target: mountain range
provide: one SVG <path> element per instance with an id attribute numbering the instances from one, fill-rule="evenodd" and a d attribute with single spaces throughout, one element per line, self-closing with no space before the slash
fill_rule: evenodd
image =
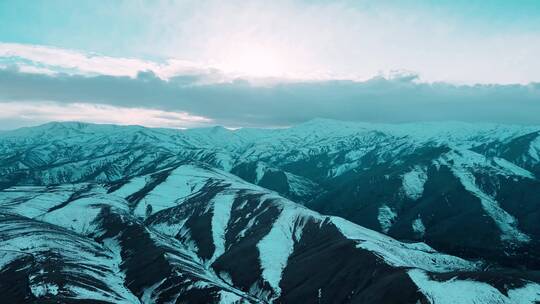
<path id="1" fill-rule="evenodd" d="M 65 122 L 0 132 L 0 292 L 8 302 L 67 303 L 540 303 L 540 127 L 451 122 L 399 124 L 367 124 L 318 119 L 289 128 L 232 130 L 221 127 L 180 130 Z"/>

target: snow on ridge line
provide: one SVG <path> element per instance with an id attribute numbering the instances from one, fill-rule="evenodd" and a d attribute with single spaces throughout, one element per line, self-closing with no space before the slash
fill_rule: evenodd
<path id="1" fill-rule="evenodd" d="M 502 158 L 494 157 L 493 160 L 496 165 L 501 169 L 504 170 L 505 174 L 509 176 L 518 176 L 531 179 L 535 179 L 535 177 L 533 173 L 517 165 Z"/>
<path id="2" fill-rule="evenodd" d="M 16 250 L 12 250 L 0 249 L 0 270 L 1 270 L 6 266 L 12 262 L 16 260 L 30 254 L 20 251 Z"/>
<path id="3" fill-rule="evenodd" d="M 418 268 L 433 272 L 443 272 L 457 270 L 471 270 L 476 268 L 477 264 L 457 257 L 437 252 L 425 243 L 403 243 L 381 233 L 371 230 L 348 221 L 339 217 L 331 216 L 329 221 L 347 238 L 357 242 L 357 247 L 372 252 L 383 259 L 388 264 L 398 267 L 411 267 Z"/>
<path id="4" fill-rule="evenodd" d="M 461 280 L 454 278 L 447 281 L 441 281 L 431 280 L 427 274 L 422 270 L 418 269 L 412 269 L 407 272 L 409 276 L 417 286 L 422 294 L 432 303 L 443 304 L 478 303 L 479 304 L 519 304 L 535 303 L 540 300 L 540 285 L 533 283 L 529 283 L 523 287 L 509 290 L 507 295 L 502 294 L 498 289 L 486 283 L 470 280 Z"/>
<path id="5" fill-rule="evenodd" d="M 506 241 L 511 241 L 523 243 L 529 242 L 531 240 L 529 236 L 519 230 L 517 226 L 517 220 L 510 214 L 500 207 L 496 200 L 481 190 L 476 184 L 474 175 L 463 168 L 452 166 L 450 168 L 452 172 L 460 181 L 464 188 L 479 199 L 484 210 L 494 221 L 501 232 L 501 240 Z"/>
<path id="6" fill-rule="evenodd" d="M 499 170 L 499 172 L 508 176 L 514 176 L 517 174 L 524 177 L 523 172 L 518 169 L 519 167 L 503 160 L 491 160 L 482 155 L 472 151 L 464 149 L 449 152 L 433 162 L 437 165 L 443 165 L 449 168 L 454 176 L 458 179 L 465 189 L 480 200 L 482 208 L 493 220 L 501 232 L 501 240 L 510 242 L 525 243 L 530 241 L 530 237 L 518 229 L 517 221 L 514 217 L 501 207 L 497 201 L 492 197 L 484 192 L 477 186 L 475 177 L 469 169 L 478 166 L 486 166 L 489 168 Z"/>
<path id="7" fill-rule="evenodd" d="M 483 168 L 483 167 L 494 170 L 499 174 L 509 177 L 520 177 L 532 179 L 536 179 L 533 173 L 503 158 L 497 157 L 486 157 L 485 155 L 466 149 L 455 148 L 455 149 L 445 154 L 435 161 L 435 163 L 448 165 L 449 161 L 453 162 L 455 167 L 472 168 L 478 167 Z"/>
<path id="8" fill-rule="evenodd" d="M 229 184 L 233 187 L 239 187 L 243 188 L 247 190 L 257 190 L 267 192 L 272 192 L 265 188 L 249 183 L 242 179 L 237 176 L 223 170 L 214 168 L 210 168 L 193 164 L 183 164 L 174 169 L 173 173 L 180 176 L 190 177 L 194 181 L 196 181 L 202 185 L 203 184 L 210 179 L 218 181 L 222 181 L 227 184 Z"/>

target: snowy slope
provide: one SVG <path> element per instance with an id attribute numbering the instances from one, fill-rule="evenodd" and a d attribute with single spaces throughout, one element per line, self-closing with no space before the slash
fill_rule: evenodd
<path id="1" fill-rule="evenodd" d="M 54 123 L 2 133 L 0 137 L 0 189 L 18 185 L 52 185 L 79 182 L 122 182 L 126 179 L 154 172 L 183 163 L 200 162 L 232 173 L 250 182 L 275 191 L 292 200 L 324 214 L 338 215 L 366 227 L 384 232 L 398 238 L 424 241 L 450 253 L 480 258 L 487 254 L 496 262 L 506 258 L 505 263 L 524 264 L 519 252 L 538 251 L 536 243 L 540 235 L 535 223 L 540 220 L 540 211 L 537 203 L 540 171 L 540 162 L 537 157 L 539 127 L 460 123 L 382 124 L 354 123 L 317 119 L 291 128 L 279 129 L 246 129 L 230 130 L 220 127 L 185 130 L 152 129 L 135 126 L 96 125 L 80 123 Z M 472 230 L 475 240 L 486 240 L 474 249 L 467 235 L 460 236 L 455 230 L 462 228 L 457 223 L 479 228 Z M 157 199 L 174 188 L 157 188 L 148 199 Z M 139 215 L 148 212 L 143 201 L 135 212 Z M 154 212 L 162 206 L 154 202 Z M 532 263 L 540 268 L 540 258 Z M 384 215 L 380 210 L 393 211 Z"/>
<path id="2" fill-rule="evenodd" d="M 245 301 L 297 302 L 306 299 L 324 302 L 335 300 L 392 302 L 400 286 L 410 303 L 418 300 L 417 283 L 423 282 L 425 289 L 419 288 L 427 299 L 438 298 L 432 273 L 477 272 L 479 265 L 465 260 L 481 260 L 494 269 L 470 280 L 480 281 L 487 294 L 493 280 L 509 282 L 501 301 L 513 301 L 509 293 L 532 297 L 527 284 L 517 286 L 501 268 L 514 267 L 523 281 L 539 281 L 522 269 L 540 270 L 540 179 L 540 127 L 532 127 L 461 123 L 383 124 L 352 123 L 318 119 L 291 128 L 229 130 L 221 127 L 186 130 L 151 129 L 137 126 L 96 125 L 80 123 L 55 123 L 0 133 L 0 203 L 2 211 L 65 228 L 122 258 L 123 272 L 132 283 L 127 288 L 139 300 L 174 301 L 181 299 L 199 299 L 209 302 L 240 300 Z M 20 258 L 21 252 L 1 252 L 6 261 Z M 44 284 L 37 293 L 55 292 L 56 287 Z M 159 267 L 140 261 L 160 259 Z M 153 274 L 144 280 L 139 274 L 147 271 Z M 147 240 L 141 245 L 131 239 Z M 406 272 L 409 267 L 421 272 Z M 119 296 L 109 292 L 109 299 Z"/>
<path id="3" fill-rule="evenodd" d="M 226 301 L 293 303 L 300 301 L 327 303 L 342 302 L 365 302 L 369 299 L 396 303 L 432 299 L 432 284 L 413 274 L 412 269 L 422 274 L 477 273 L 482 264 L 440 253 L 423 243 L 403 243 L 340 218 L 321 215 L 266 189 L 246 182 L 231 174 L 203 165 L 180 165 L 118 183 L 100 184 L 79 184 L 55 188 L 54 199 L 47 187 L 14 187 L 0 191 L 0 205 L 5 212 L 17 213 L 16 219 L 63 232 L 65 242 L 86 242 L 105 255 L 98 261 L 112 270 L 111 278 L 85 272 L 94 280 L 106 280 L 114 292 L 96 291 L 89 296 L 114 304 L 123 296 L 130 303 L 155 301 L 159 303 L 175 301 L 228 303 Z M 25 228 L 21 231 L 10 229 L 10 238 L 20 239 L 15 243 L 34 243 L 33 238 L 38 237 L 42 244 L 29 248 L 19 245 L 15 249 L 17 254 L 3 254 L 2 270 L 21 252 L 53 252 L 56 245 L 48 245 L 48 240 L 56 233 L 43 230 L 44 236 L 27 233 Z M 67 290 L 63 284 L 42 280 L 37 283 L 38 292 L 53 298 L 57 286 L 60 291 Z M 534 292 L 534 278 L 523 272 L 508 277 L 502 276 L 498 281 L 510 281 L 520 276 Z M 515 288 L 513 296 L 531 300 L 531 291 Z M 472 280 L 470 284 L 482 284 L 489 288 L 491 272 L 486 272 L 487 278 Z M 68 250 L 63 253 L 73 259 L 80 258 Z M 3 227 L 19 227 L 8 221 Z M 142 204 L 147 212 L 138 212 Z M 88 254 L 89 248 L 77 254 Z M 163 189 L 157 197 L 155 189 Z"/>
<path id="4" fill-rule="evenodd" d="M 0 279 L 3 300 L 13 303 L 17 303 L 37 301 L 58 301 L 93 300 L 114 303 L 139 303 L 138 299 L 126 288 L 124 278 L 119 265 L 121 261 L 113 252 L 104 246 L 58 226 L 45 223 L 16 215 L 1 213 L 0 218 L 0 245 L 2 256 Z"/>

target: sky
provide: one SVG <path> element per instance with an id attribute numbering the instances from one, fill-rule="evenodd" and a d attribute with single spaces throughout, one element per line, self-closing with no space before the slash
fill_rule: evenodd
<path id="1" fill-rule="evenodd" d="M 0 4 L 0 129 L 9 129 L 52 121 L 83 121 L 101 123 L 138 124 L 153 127 L 185 128 L 210 125 L 272 127 L 288 126 L 318 117 L 367 122 L 461 121 L 540 125 L 540 4 L 537 0 L 507 1 L 414 1 L 328 1 L 324 0 L 226 1 L 79 1 L 37 0 L 33 1 L 3 0 Z"/>

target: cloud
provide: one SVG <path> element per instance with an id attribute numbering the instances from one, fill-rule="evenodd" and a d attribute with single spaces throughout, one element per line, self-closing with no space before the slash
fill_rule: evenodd
<path id="1" fill-rule="evenodd" d="M 294 124 L 318 117 L 346 120 L 376 122 L 398 122 L 451 120 L 521 124 L 540 124 L 540 84 L 518 85 L 455 85 L 443 83 L 420 83 L 414 74 L 395 75 L 391 78 L 377 77 L 363 82 L 347 81 L 308 81 L 280 83 L 269 86 L 255 86 L 246 81 L 238 80 L 232 82 L 200 84 L 198 75 L 176 76 L 164 81 L 150 72 L 139 73 L 136 77 L 96 76 L 91 77 L 79 75 L 59 74 L 54 75 L 25 73 L 14 69 L 0 70 L 0 101 L 15 104 L 22 102 L 53 101 L 59 104 L 81 103 L 126 108 L 157 109 L 167 112 L 180 112 L 213 120 L 205 123 L 226 125 L 230 127 L 253 126 L 282 126 Z"/>
<path id="2" fill-rule="evenodd" d="M 142 125 L 150 127 L 185 128 L 200 126 L 210 123 L 210 119 L 198 116 L 190 115 L 184 112 L 165 111 L 153 109 L 120 107 L 114 106 L 83 103 L 68 103 L 44 102 L 0 102 L 0 119 L 4 123 L 0 124 L 0 129 L 7 129 L 24 126 L 39 124 L 52 121 L 76 121 L 98 123 L 106 123 L 124 125 Z"/>
<path id="3" fill-rule="evenodd" d="M 42 46 L 30 45 L 11 43 L 0 43 L 0 57 L 16 59 L 23 59 L 32 62 L 81 72 L 117 76 L 136 76 L 139 71 L 150 70 L 156 70 L 156 65 L 150 62 L 135 59 L 123 58 L 118 58 L 88 54 L 71 50 Z"/>
<path id="4" fill-rule="evenodd" d="M 184 69 L 183 64 L 214 68 L 226 74 L 246 79 L 250 76 L 318 80 L 338 79 L 365 80 L 393 70 L 410 70 L 418 73 L 422 81 L 432 82 L 522 84 L 540 80 L 540 16 L 539 6 L 533 1 L 435 1 L 380 1 L 350 0 L 330 1 L 280 0 L 270 1 L 260 0 L 246 1 L 240 0 L 164 1 L 93 1 L 70 5 L 60 1 L 43 6 L 17 1 L 11 2 L 0 9 L 0 40 L 38 43 L 79 50 L 90 50 L 115 57 L 86 53 L 82 56 L 73 53 L 59 54 L 42 48 L 21 50 L 17 45 L 17 54 L 24 56 L 72 67 L 77 66 L 90 72 L 116 76 L 136 76 L 137 71 L 150 70 L 163 79 L 161 68 Z"/>
<path id="5" fill-rule="evenodd" d="M 219 75 L 218 71 L 210 67 L 198 63 L 175 59 L 170 59 L 162 63 L 134 58 L 113 57 L 79 51 L 46 46 L 11 43 L 0 43 L 0 62 L 4 62 L 4 65 L 16 66 L 19 70 L 27 72 L 51 74 L 59 72 L 84 75 L 98 75 L 121 76 L 135 77 L 141 72 L 150 71 L 154 74 L 163 79 L 167 79 L 179 75 L 196 75 L 200 76 L 205 75 L 208 81 L 220 81 L 222 77 L 218 79 Z"/>

